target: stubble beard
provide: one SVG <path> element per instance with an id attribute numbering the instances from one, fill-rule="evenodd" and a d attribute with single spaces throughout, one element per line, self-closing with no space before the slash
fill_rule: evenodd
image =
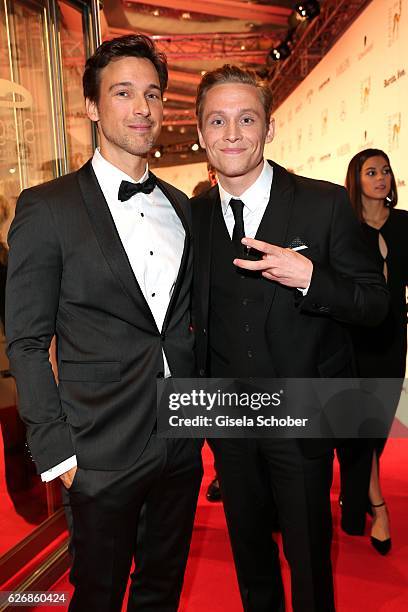
<path id="1" fill-rule="evenodd" d="M 118 148 L 134 156 L 142 156 L 147 154 L 152 148 L 158 136 L 151 133 L 140 135 L 122 134 L 108 133 L 104 132 L 104 135 L 107 140 Z"/>

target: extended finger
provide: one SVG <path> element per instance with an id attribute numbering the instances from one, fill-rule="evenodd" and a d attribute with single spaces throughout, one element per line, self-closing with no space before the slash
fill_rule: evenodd
<path id="1" fill-rule="evenodd" d="M 238 258 L 233 260 L 233 264 L 237 266 L 248 270 L 259 271 L 263 271 L 271 268 L 271 264 L 270 260 L 266 259 L 256 260 L 252 260 L 240 259 Z"/>
<path id="2" fill-rule="evenodd" d="M 244 237 L 241 242 L 246 246 L 257 250 L 263 253 L 270 255 L 275 255 L 279 256 L 283 254 L 284 248 L 262 241 L 256 239 Z"/>

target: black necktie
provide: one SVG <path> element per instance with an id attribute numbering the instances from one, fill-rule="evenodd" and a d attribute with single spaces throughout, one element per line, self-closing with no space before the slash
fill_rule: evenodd
<path id="1" fill-rule="evenodd" d="M 232 237 L 232 242 L 238 254 L 242 257 L 245 253 L 245 248 L 243 244 L 242 246 L 241 240 L 245 235 L 244 229 L 243 210 L 244 205 L 242 201 L 238 199 L 231 199 L 229 203 L 233 213 L 235 221 Z"/>
<path id="2" fill-rule="evenodd" d="M 118 195 L 118 199 L 123 202 L 129 199 L 134 195 L 141 192 L 146 194 L 150 194 L 156 186 L 156 176 L 150 172 L 147 180 L 141 183 L 134 183 L 124 180 L 123 179 L 120 185 Z"/>

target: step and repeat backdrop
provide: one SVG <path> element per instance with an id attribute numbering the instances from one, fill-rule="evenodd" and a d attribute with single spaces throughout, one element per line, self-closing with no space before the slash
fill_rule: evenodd
<path id="1" fill-rule="evenodd" d="M 275 111 L 276 133 L 274 140 L 266 149 L 266 155 L 297 174 L 333 181 L 343 185 L 349 160 L 360 150 L 373 147 L 382 149 L 389 154 L 392 166 L 398 181 L 399 207 L 408 208 L 408 0 L 374 0 L 316 67 L 284 103 Z"/>

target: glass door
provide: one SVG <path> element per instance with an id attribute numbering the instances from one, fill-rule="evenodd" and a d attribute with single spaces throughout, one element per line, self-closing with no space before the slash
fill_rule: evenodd
<path id="1" fill-rule="evenodd" d="M 18 415 L 15 384 L 8 371 L 4 334 L 4 293 L 7 264 L 7 231 L 14 215 L 16 200 L 23 189 L 52 179 L 80 167 L 92 154 L 94 139 L 91 124 L 85 115 L 82 91 L 82 73 L 86 58 L 94 47 L 99 29 L 95 21 L 97 14 L 96 0 L 81 1 L 49 0 L 0 0 L 0 516 L 0 585 L 5 584 L 23 565 L 55 539 L 65 528 L 62 511 L 59 479 L 46 485 L 41 482 L 25 444 L 25 428 Z M 55 367 L 52 350 L 49 358 Z"/>
<path id="2" fill-rule="evenodd" d="M 94 146 L 92 125 L 86 115 L 82 87 L 82 76 L 86 59 L 89 54 L 89 48 L 88 19 L 82 8 L 74 3 L 60 0 L 58 4 L 60 49 L 62 70 L 61 74 L 66 144 L 67 171 L 73 171 L 78 169 L 92 156 Z"/>

